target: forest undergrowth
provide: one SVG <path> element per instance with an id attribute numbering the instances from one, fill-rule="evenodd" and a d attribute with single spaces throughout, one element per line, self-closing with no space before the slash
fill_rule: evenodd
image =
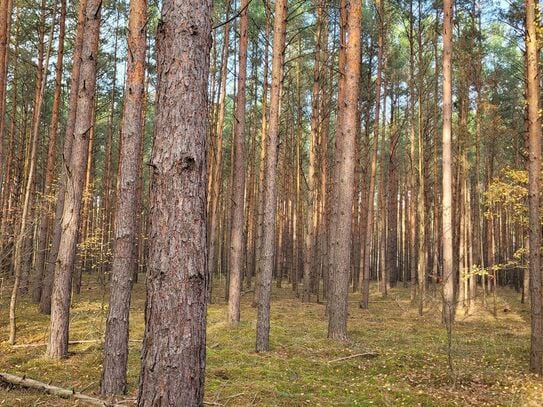
<path id="1" fill-rule="evenodd" d="M 214 303 L 209 305 L 207 337 L 206 406 L 460 406 L 538 406 L 543 404 L 543 382 L 528 372 L 529 340 L 529 307 L 519 303 L 519 294 L 508 288 L 498 289 L 496 318 L 491 303 L 483 307 L 479 297 L 476 309 L 468 316 L 459 311 L 452 338 L 453 373 L 449 370 L 447 359 L 447 335 L 441 323 L 439 292 L 433 297 L 431 286 L 423 317 L 419 316 L 416 306 L 410 306 L 409 289 L 402 287 L 392 288 L 384 299 L 373 286 L 369 311 L 358 309 L 358 293 L 350 297 L 349 328 L 350 341 L 341 343 L 328 340 L 324 304 L 302 303 L 289 288 L 273 288 L 271 352 L 258 354 L 254 352 L 255 308 L 251 307 L 252 291 L 242 296 L 242 321 L 237 329 L 227 327 L 223 282 L 214 289 Z M 35 305 L 24 299 L 18 311 L 20 336 L 15 347 L 6 344 L 8 320 L 6 311 L 0 314 L 0 371 L 24 376 L 91 395 L 98 395 L 103 356 L 101 341 L 105 328 L 107 294 L 94 277 L 90 277 L 82 294 L 73 299 L 69 340 L 82 342 L 70 346 L 70 358 L 59 362 L 43 358 L 49 318 L 38 312 Z M 128 371 L 129 395 L 116 401 L 127 406 L 135 403 L 139 373 L 140 343 L 143 333 L 144 288 L 142 275 L 135 288 L 131 307 L 129 367 Z M 0 387 L 0 406 L 61 406 L 82 405 L 35 391 Z M 4 290 L 0 305 L 5 309 L 7 298 Z"/>

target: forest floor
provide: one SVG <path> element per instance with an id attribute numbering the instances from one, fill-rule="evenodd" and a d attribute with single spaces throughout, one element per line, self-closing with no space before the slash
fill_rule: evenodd
<path id="1" fill-rule="evenodd" d="M 423 316 L 419 316 L 416 307 L 410 306 L 408 289 L 401 287 L 391 289 L 389 295 L 383 299 L 373 286 L 370 310 L 362 310 L 357 307 L 358 294 L 352 294 L 350 301 L 349 331 L 350 342 L 336 343 L 326 338 L 327 324 L 324 304 L 302 304 L 290 288 L 274 289 L 272 308 L 271 351 L 264 354 L 254 353 L 256 310 L 251 307 L 252 292 L 242 296 L 242 322 L 237 329 L 229 329 L 225 323 L 226 307 L 224 299 L 218 298 L 209 307 L 207 349 L 206 405 L 221 406 L 368 406 L 543 406 L 543 381 L 527 373 L 529 349 L 529 306 L 520 304 L 518 292 L 506 288 L 498 291 L 497 317 L 493 317 L 491 304 L 486 310 L 479 303 L 472 316 L 459 315 L 452 337 L 453 374 L 448 368 L 447 335 L 440 321 L 440 301 L 430 295 Z M 84 292 L 73 300 L 70 339 L 92 341 L 70 346 L 71 357 L 56 363 L 43 358 L 45 346 L 10 347 L 7 343 L 7 294 L 0 298 L 0 371 L 28 377 L 92 395 L 98 395 L 103 345 L 98 341 L 104 334 L 107 294 L 92 276 L 84 284 Z M 18 344 L 44 344 L 47 338 L 48 317 L 38 314 L 35 306 L 23 298 L 18 305 Z M 0 406 L 65 406 L 82 405 L 30 390 L 0 387 Z M 143 331 L 144 285 L 140 283 L 135 286 L 131 310 L 131 339 L 141 339 Z M 123 401 L 123 405 L 134 405 L 139 371 L 140 342 L 131 341 L 129 360 L 129 394 Z M 379 353 L 374 357 L 357 357 L 338 359 L 366 352 Z M 223 289 L 216 287 L 215 296 L 222 295 Z"/>

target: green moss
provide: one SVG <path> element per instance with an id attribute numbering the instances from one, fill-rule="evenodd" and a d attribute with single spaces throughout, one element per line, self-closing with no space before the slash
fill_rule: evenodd
<path id="1" fill-rule="evenodd" d="M 479 304 L 472 316 L 459 315 L 453 334 L 452 349 L 455 370 L 452 376 L 447 367 L 447 337 L 440 320 L 439 300 L 430 300 L 423 317 L 418 316 L 416 309 L 409 306 L 409 290 L 395 287 L 385 299 L 373 290 L 369 311 L 357 308 L 357 294 L 351 297 L 349 325 L 350 341 L 338 343 L 326 339 L 327 321 L 324 304 L 301 304 L 290 288 L 274 289 L 272 311 L 271 352 L 258 355 L 254 350 L 256 311 L 251 305 L 251 295 L 242 298 L 242 322 L 233 330 L 225 324 L 225 304 L 222 298 L 223 287 L 215 287 L 215 302 L 209 306 L 206 393 L 206 401 L 234 406 L 413 406 L 522 405 L 543 403 L 543 389 L 541 381 L 527 373 L 529 341 L 529 314 L 526 306 L 519 303 L 517 294 L 507 289 L 500 291 L 498 311 L 507 304 L 509 312 L 500 312 L 497 318 Z M 12 348 L 3 342 L 0 346 L 0 370 L 30 377 L 90 394 L 98 394 L 101 369 L 102 343 L 96 342 L 70 346 L 71 356 L 62 362 L 50 361 L 43 357 L 45 347 Z M 84 281 L 86 289 L 73 301 L 70 337 L 73 341 L 100 339 L 104 332 L 106 309 L 103 290 L 92 276 Z M 18 309 L 19 333 L 18 344 L 44 342 L 47 337 L 48 318 L 38 313 L 35 305 L 23 298 Z M 62 406 L 75 404 L 31 391 L 0 387 L 0 405 L 19 406 L 43 405 Z M 131 339 L 141 339 L 143 332 L 144 287 L 141 282 L 135 286 L 131 311 Z M 136 396 L 139 373 L 140 342 L 130 342 L 128 402 Z M 374 358 L 359 357 L 337 361 L 332 360 L 370 350 L 380 354 Z M 5 312 L 0 315 L 0 331 L 6 340 L 7 316 Z"/>

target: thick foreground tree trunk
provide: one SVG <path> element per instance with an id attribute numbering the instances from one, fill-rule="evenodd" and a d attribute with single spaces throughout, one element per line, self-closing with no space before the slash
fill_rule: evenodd
<path id="1" fill-rule="evenodd" d="M 147 283 L 147 299 L 138 406 L 202 406 L 204 389 L 207 287 L 206 185 L 207 181 L 206 145 L 208 126 L 207 90 L 211 39 L 211 2 L 204 0 L 164 0 L 157 35 L 157 99 L 153 150 L 151 164 L 153 175 L 150 195 L 149 264 Z"/>

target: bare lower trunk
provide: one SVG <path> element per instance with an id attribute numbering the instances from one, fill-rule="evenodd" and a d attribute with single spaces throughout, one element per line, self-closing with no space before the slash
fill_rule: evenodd
<path id="1" fill-rule="evenodd" d="M 121 141 L 118 196 L 115 216 L 113 252 L 111 275 L 111 288 L 104 347 L 104 358 L 101 385 L 101 394 L 106 395 L 126 393 L 127 380 L 126 376 L 128 355 L 129 323 L 129 316 L 132 279 L 136 273 L 137 261 L 136 243 L 138 235 L 138 219 L 133 215 L 141 212 L 138 192 L 139 160 L 143 134 L 143 109 L 145 78 L 146 12 L 146 0 L 131 0 L 129 24 L 127 77 L 121 128 Z"/>
<path id="2" fill-rule="evenodd" d="M 543 374 L 543 333 L 542 294 L 541 261 L 540 249 L 541 245 L 541 226 L 539 217 L 540 201 L 541 144 L 541 123 L 539 115 L 540 98 L 539 83 L 539 57 L 537 28 L 539 24 L 536 14 L 537 6 L 535 0 L 525 0 L 526 12 L 526 39 L 527 67 L 526 71 L 527 77 L 528 139 L 529 152 L 528 157 L 528 166 L 529 182 L 528 189 L 529 211 L 529 255 L 531 320 L 531 337 L 530 370 L 539 375 Z"/>
<path id="3" fill-rule="evenodd" d="M 367 198 L 367 213 L 365 216 L 366 224 L 364 229 L 365 233 L 363 240 L 364 246 L 361 250 L 361 255 L 360 276 L 359 280 L 361 285 L 360 289 L 362 296 L 359 305 L 360 308 L 367 309 L 369 302 L 370 270 L 371 250 L 374 220 L 374 200 L 377 165 L 377 157 L 379 134 L 379 127 L 382 73 L 383 69 L 384 49 L 384 32 L 383 21 L 381 20 L 379 32 L 378 47 L 378 62 L 376 83 L 375 110 L 372 153 L 371 163 L 370 165 L 369 186 Z M 383 20 L 384 0 L 380 0 L 378 6 L 381 13 L 381 18 Z"/>
<path id="4" fill-rule="evenodd" d="M 58 257 L 55 265 L 54 282 L 52 294 L 50 335 L 47 354 L 51 358 L 62 358 L 67 356 L 68 348 L 69 314 L 71 295 L 71 282 L 75 261 L 84 178 L 88 151 L 88 142 L 89 134 L 93 126 L 93 116 L 96 79 L 96 66 L 98 47 L 101 0 L 88 0 L 85 15 L 85 33 L 82 46 L 80 80 L 85 86 L 79 87 L 78 92 L 76 117 L 73 136 L 72 153 L 67 166 L 65 179 L 66 193 L 62 219 L 62 233 L 59 246 Z"/>
<path id="5" fill-rule="evenodd" d="M 150 196 L 149 255 L 149 270 L 147 280 L 147 299 L 139 392 L 138 406 L 178 405 L 203 406 L 206 341 L 206 313 L 208 292 L 206 215 L 208 108 L 208 94 L 209 54 L 211 42 L 211 3 L 206 0 L 164 0 L 157 35 L 157 87 L 154 141 L 151 163 L 153 173 Z"/>
<path id="6" fill-rule="evenodd" d="M 220 216 L 219 210 L 220 198 L 220 193 L 222 181 L 222 171 L 223 141 L 227 75 L 228 69 L 229 41 L 229 23 L 226 23 L 223 31 L 223 44 L 220 77 L 220 83 L 218 116 L 215 129 L 216 143 L 214 150 L 214 156 L 211 158 L 212 162 L 209 183 L 209 209 L 208 213 L 209 219 L 209 237 L 208 242 L 209 246 L 208 255 L 208 271 L 210 279 L 210 289 L 211 291 L 213 275 L 216 273 L 216 266 L 220 257 L 220 252 L 218 249 L 220 236 L 219 232 Z M 229 15 L 230 2 L 227 1 L 226 8 L 226 19 Z"/>
<path id="7" fill-rule="evenodd" d="M 316 207 L 318 182 L 316 170 L 317 144 L 321 122 L 320 108 L 321 74 L 324 70 L 321 66 L 321 44 L 323 37 L 323 13 L 324 1 L 320 0 L 317 6 L 317 16 L 316 45 L 313 75 L 312 102 L 311 130 L 309 152 L 308 182 L 308 190 L 309 200 L 304 224 L 305 226 L 305 240 L 304 242 L 305 250 L 303 270 L 303 302 L 309 302 L 311 298 L 311 272 L 316 263 L 314 260 L 315 250 L 315 235 L 317 219 L 317 211 Z M 301 165 L 297 163 L 297 169 Z"/>
<path id="8" fill-rule="evenodd" d="M 78 94 L 78 89 L 81 66 L 81 57 L 87 0 L 81 0 L 79 6 L 77 30 L 74 45 L 74 52 L 72 69 L 70 77 L 70 92 L 68 105 L 69 109 L 66 124 L 63 152 L 63 163 L 67 164 L 71 155 L 76 114 Z M 61 223 L 64 205 L 66 186 L 62 175 L 56 195 L 56 205 L 53 232 L 51 240 L 51 245 L 44 268 L 44 272 L 40 302 L 40 312 L 48 315 L 51 311 L 51 299 L 54 276 L 54 271 L 58 254 L 62 229 Z"/>
<path id="9" fill-rule="evenodd" d="M 263 84 L 262 99 L 261 128 L 260 147 L 260 160 L 258 184 L 258 192 L 256 224 L 256 240 L 255 255 L 256 259 L 255 282 L 255 287 L 253 299 L 253 306 L 258 306 L 261 275 L 262 248 L 263 236 L 264 197 L 265 185 L 267 149 L 267 137 L 268 125 L 267 114 L 268 76 L 269 54 L 267 43 L 264 50 Z M 266 7 L 266 17 L 265 36 L 269 39 L 270 23 L 270 16 Z"/>
<path id="10" fill-rule="evenodd" d="M 360 69 L 360 61 L 361 44 L 360 39 L 362 10 L 361 3 L 357 1 L 342 0 L 340 12 L 345 22 L 345 43 L 342 49 L 345 54 L 344 71 L 339 73 L 345 77 L 342 98 L 338 100 L 339 109 L 343 111 L 339 116 L 340 120 L 337 124 L 336 144 L 334 154 L 334 183 L 332 187 L 333 211 L 330 223 L 334 225 L 330 230 L 330 285 L 328 311 L 328 338 L 343 340 L 347 338 L 348 298 L 350 263 L 352 208 L 353 196 L 355 161 L 355 153 L 353 148 L 357 134 L 358 92 Z"/>
<path id="11" fill-rule="evenodd" d="M 61 0 L 61 8 L 56 67 L 55 82 L 55 90 L 54 94 L 49 137 L 46 169 L 44 185 L 43 200 L 43 207 L 39 219 L 34 283 L 33 290 L 33 301 L 39 302 L 41 298 L 46 255 L 47 239 L 50 217 L 49 213 L 50 209 L 50 196 L 52 189 L 55 168 L 56 156 L 56 146 L 61 98 L 64 47 L 66 10 L 66 0 Z"/>
<path id="12" fill-rule="evenodd" d="M 245 115 L 247 63 L 248 33 L 248 0 L 242 0 L 241 5 L 240 27 L 239 64 L 235 116 L 234 149 L 234 169 L 231 201 L 232 205 L 231 217 L 232 221 L 230 245 L 229 267 L 230 279 L 227 323 L 233 325 L 238 325 L 240 318 L 241 281 L 243 273 L 244 258 L 243 253 L 244 237 L 245 168 Z"/>
<path id="13" fill-rule="evenodd" d="M 259 262 L 257 272 L 259 288 L 257 324 L 256 331 L 256 352 L 264 352 L 269 350 L 270 313 L 271 291 L 271 283 L 274 263 L 277 199 L 276 173 L 278 140 L 280 113 L 280 102 L 283 67 L 282 55 L 285 44 L 285 24 L 287 16 L 287 0 L 277 0 L 275 4 L 275 15 L 273 41 L 272 75 L 270 107 L 269 129 L 266 141 L 266 154 L 264 179 L 265 183 L 263 194 L 263 218 L 262 237 Z"/>
<path id="14" fill-rule="evenodd" d="M 442 181 L 443 192 L 442 203 L 442 220 L 443 224 L 442 228 L 443 240 L 443 320 L 447 328 L 450 332 L 454 318 L 454 287 L 453 264 L 452 195 L 452 149 L 451 145 L 452 115 L 452 28 L 453 0 L 444 0 L 443 11 L 444 11 L 443 36 L 443 138 Z"/>

